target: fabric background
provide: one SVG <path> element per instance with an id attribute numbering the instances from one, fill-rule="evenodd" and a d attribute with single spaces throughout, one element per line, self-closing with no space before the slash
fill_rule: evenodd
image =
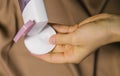
<path id="1" fill-rule="evenodd" d="M 19 5 L 17 0 L 0 0 L 0 76 L 120 76 L 120 47 L 119 43 L 110 44 L 105 46 L 101 48 L 95 53 L 90 55 L 79 64 L 53 64 L 42 61 L 41 60 L 36 58 L 30 54 L 24 45 L 24 37 L 20 39 L 16 44 L 12 40 L 17 31 L 22 27 L 23 22 Z M 87 18 L 93 15 L 99 14 L 100 13 L 104 13 L 119 14 L 120 16 L 120 0 L 72 0 L 45 0 L 45 4 L 49 20 L 49 23 L 60 24 L 72 25 L 78 23 Z"/>

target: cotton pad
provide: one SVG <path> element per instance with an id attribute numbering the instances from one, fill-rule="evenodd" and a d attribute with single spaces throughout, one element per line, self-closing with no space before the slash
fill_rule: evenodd
<path id="1" fill-rule="evenodd" d="M 28 34 L 25 38 L 24 42 L 27 49 L 33 54 L 42 55 L 40 54 L 45 54 L 51 51 L 51 50 L 56 46 L 49 43 L 49 39 L 52 35 L 56 34 L 56 33 L 51 26 L 47 25 L 39 34 L 32 36 L 28 36 Z"/>

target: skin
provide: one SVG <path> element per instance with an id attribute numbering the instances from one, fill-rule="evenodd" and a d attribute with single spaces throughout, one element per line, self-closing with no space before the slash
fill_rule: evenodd
<path id="1" fill-rule="evenodd" d="M 52 52 L 44 55 L 35 56 L 45 61 L 52 63 L 79 63 L 86 57 L 90 54 L 92 53 L 98 48 L 110 43 L 115 42 L 119 42 L 120 40 L 120 17 L 115 15 L 105 14 L 100 14 L 95 16 L 94 16 L 87 19 L 83 21 L 79 24 L 74 25 L 70 26 L 60 25 L 53 25 L 53 27 L 57 32 L 57 34 L 52 36 L 50 39 L 50 43 L 53 44 L 57 45 L 56 46 Z"/>

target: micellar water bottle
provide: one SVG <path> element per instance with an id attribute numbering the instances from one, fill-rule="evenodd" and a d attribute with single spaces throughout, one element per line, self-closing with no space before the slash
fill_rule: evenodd
<path id="1" fill-rule="evenodd" d="M 56 34 L 56 33 L 53 28 L 49 25 L 48 24 L 48 19 L 44 3 L 44 0 L 19 0 L 20 7 L 22 14 L 24 23 L 23 28 L 22 28 L 21 27 L 20 33 L 17 34 L 19 35 L 15 35 L 18 36 L 20 35 L 18 34 L 21 34 L 22 29 L 25 31 L 29 29 L 29 32 L 25 33 L 26 34 L 25 37 L 24 41 L 25 45 L 28 50 L 29 51 L 33 54 L 42 55 L 40 54 L 45 54 L 51 51 L 51 50 L 56 46 L 49 43 L 49 39 L 52 35 Z M 27 28 L 30 27 L 30 22 L 31 22 L 33 21 L 35 22 L 33 27 L 32 28 Z M 31 25 L 33 25 L 32 23 Z"/>

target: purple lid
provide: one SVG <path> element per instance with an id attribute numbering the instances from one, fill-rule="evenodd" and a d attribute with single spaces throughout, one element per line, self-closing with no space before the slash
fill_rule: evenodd
<path id="1" fill-rule="evenodd" d="M 31 29 L 34 25 L 36 23 L 33 21 L 29 20 L 28 22 L 23 25 L 21 29 L 20 29 L 16 35 L 13 40 L 15 41 L 13 42 L 17 42 L 21 37 L 26 35 Z"/>

